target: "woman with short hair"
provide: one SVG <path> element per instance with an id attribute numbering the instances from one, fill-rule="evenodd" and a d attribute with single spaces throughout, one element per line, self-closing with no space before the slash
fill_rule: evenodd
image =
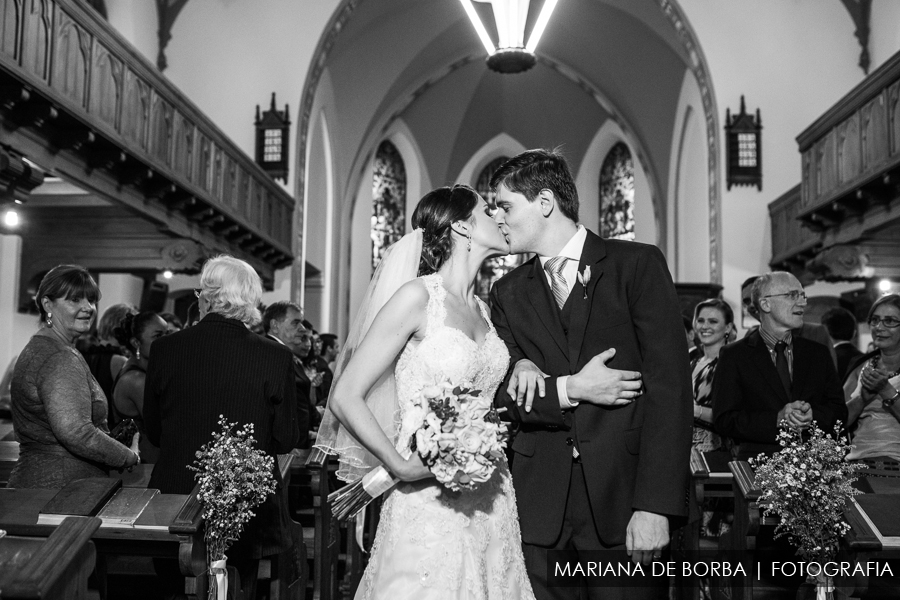
<path id="1" fill-rule="evenodd" d="M 44 324 L 24 348 L 16 364 L 11 385 L 12 422 L 20 447 L 20 455 L 8 481 L 8 487 L 29 488 L 61 488 L 75 479 L 108 476 L 110 468 L 130 467 L 140 462 L 138 447 L 140 436 L 136 434 L 130 448 L 121 444 L 108 435 L 107 414 L 107 399 L 82 356 L 75 348 L 75 340 L 90 329 L 100 295 L 99 288 L 87 270 L 77 265 L 60 265 L 50 270 L 41 281 L 35 300 Z"/>

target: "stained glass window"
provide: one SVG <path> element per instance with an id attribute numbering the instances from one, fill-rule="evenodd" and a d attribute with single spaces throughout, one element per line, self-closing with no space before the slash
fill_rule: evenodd
<path id="1" fill-rule="evenodd" d="M 371 220 L 372 262 L 373 271 L 379 264 L 385 250 L 403 236 L 405 231 L 406 175 L 403 161 L 397 148 L 390 141 L 383 141 L 377 149 L 373 173 L 373 211 Z"/>
<path id="2" fill-rule="evenodd" d="M 522 263 L 524 255 L 507 255 L 486 260 L 481 267 L 476 283 L 476 294 L 487 302 L 491 287 L 496 281 Z M 489 204 L 493 203 L 495 195 L 490 188 L 490 180 L 494 173 L 508 158 L 504 157 L 498 157 L 486 165 L 476 181 L 475 189 Z"/>
<path id="3" fill-rule="evenodd" d="M 600 174 L 600 228 L 602 237 L 611 239 L 634 240 L 634 166 L 630 151 L 624 143 L 620 142 L 612 147 L 603 162 Z"/>

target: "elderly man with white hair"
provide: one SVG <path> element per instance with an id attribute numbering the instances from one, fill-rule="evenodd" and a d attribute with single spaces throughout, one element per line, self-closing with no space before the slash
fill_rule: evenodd
<path id="1" fill-rule="evenodd" d="M 792 331 L 802 326 L 806 303 L 806 295 L 801 284 L 791 273 L 773 272 L 759 277 L 753 284 L 751 295 L 753 304 L 758 311 L 761 324 L 758 331 L 721 349 L 712 391 L 714 428 L 716 432 L 734 441 L 736 458 L 743 460 L 761 453 L 771 453 L 780 449 L 776 439 L 779 426 L 783 421 L 790 428 L 806 430 L 814 419 L 820 429 L 831 433 L 836 422 L 847 423 L 847 413 L 840 381 L 828 350 L 824 345 L 793 335 Z"/>
<path id="2" fill-rule="evenodd" d="M 258 447 L 271 456 L 289 452 L 295 446 L 300 434 L 297 420 L 292 352 L 286 347 L 252 332 L 248 329 L 261 321 L 258 305 L 263 291 L 259 277 L 247 262 L 228 256 L 219 256 L 208 261 L 203 268 L 197 294 L 201 319 L 195 326 L 154 341 L 145 384 L 144 417 L 148 437 L 161 451 L 148 486 L 164 493 L 189 494 L 195 485 L 193 473 L 185 467 L 193 463 L 196 451 L 211 439 L 220 414 L 238 426 L 253 423 Z M 279 553 L 291 547 L 286 494 L 277 466 L 273 472 L 278 485 L 276 492 L 257 509 L 256 515 L 245 527 L 241 537 L 228 552 L 229 564 L 238 568 L 247 597 L 253 598 L 258 559 Z M 176 563 L 156 560 L 161 582 L 169 592 L 184 592 Z"/>

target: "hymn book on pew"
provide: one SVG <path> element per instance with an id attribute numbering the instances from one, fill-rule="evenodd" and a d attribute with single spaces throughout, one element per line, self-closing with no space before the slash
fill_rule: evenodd
<path id="1" fill-rule="evenodd" d="M 155 489 L 122 487 L 96 515 L 102 520 L 101 528 L 110 527 L 132 527 L 145 508 L 159 491 Z"/>
<path id="2" fill-rule="evenodd" d="M 172 525 L 185 503 L 189 497 L 188 495 L 168 494 L 158 494 L 153 496 L 149 503 L 134 523 L 133 525 L 134 529 L 142 529 L 167 531 L 170 525 Z"/>
<path id="3" fill-rule="evenodd" d="M 59 491 L 40 511 L 37 523 L 41 525 L 58 525 L 66 518 L 70 516 L 95 516 L 122 485 L 121 480 L 113 478 L 89 478 L 73 481 Z"/>

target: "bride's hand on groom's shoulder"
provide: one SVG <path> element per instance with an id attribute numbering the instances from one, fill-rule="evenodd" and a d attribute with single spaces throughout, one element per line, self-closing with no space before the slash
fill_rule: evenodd
<path id="1" fill-rule="evenodd" d="M 641 395 L 642 391 L 641 373 L 635 371 L 612 369 L 606 365 L 615 355 L 616 350 L 612 347 L 592 358 L 577 374 L 570 376 L 566 382 L 566 391 L 570 399 L 597 405 L 612 406 L 628 405 Z"/>
<path id="2" fill-rule="evenodd" d="M 545 384 L 544 380 L 547 376 L 531 361 L 527 359 L 521 359 L 516 364 L 512 373 L 507 391 L 510 397 L 515 399 L 517 406 L 524 407 L 526 412 L 530 412 L 536 391 L 540 397 L 545 397 Z"/>
<path id="3" fill-rule="evenodd" d="M 408 482 L 434 477 L 434 475 L 422 461 L 419 455 L 414 451 L 409 458 L 402 460 L 389 469 L 393 475 L 403 481 Z"/>

